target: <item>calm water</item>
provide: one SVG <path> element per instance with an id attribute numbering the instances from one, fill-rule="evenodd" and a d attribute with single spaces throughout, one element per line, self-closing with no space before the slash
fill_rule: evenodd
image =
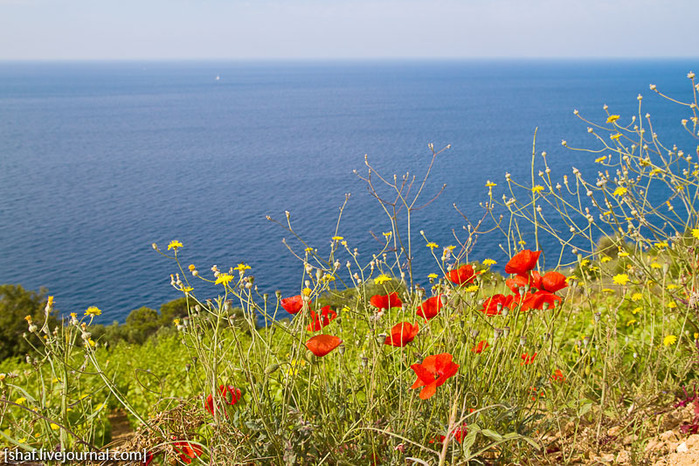
<path id="1" fill-rule="evenodd" d="M 505 170 L 524 180 L 528 173 L 534 129 L 538 127 L 537 148 L 549 152 L 549 161 L 559 178 L 574 165 L 585 173 L 596 174 L 591 156 L 561 148 L 561 138 L 583 147 L 594 145 L 572 109 L 601 121 L 605 102 L 614 113 L 630 116 L 637 111 L 637 93 L 646 95 L 645 104 L 665 134 L 682 141 L 676 129 L 683 115 L 677 107 L 663 103 L 647 89 L 651 82 L 675 96 L 688 97 L 687 71 L 699 68 L 694 62 L 497 62 L 329 63 L 0 63 L 0 283 L 19 283 L 31 289 L 47 286 L 61 312 L 81 311 L 93 304 L 105 311 L 103 321 L 123 320 L 130 310 L 143 305 L 154 307 L 179 296 L 168 284 L 174 265 L 151 250 L 152 241 L 163 247 L 173 238 L 184 242 L 183 263 L 195 263 L 203 272 L 215 263 L 223 270 L 242 261 L 250 264 L 261 291 L 296 294 L 301 286 L 301 265 L 280 242 L 290 235 L 264 219 L 267 214 L 283 221 L 285 209 L 291 212 L 297 231 L 312 244 L 326 251 L 345 192 L 353 192 L 340 233 L 367 258 L 378 249 L 369 232 L 387 231 L 388 224 L 352 170 L 362 168 L 364 153 L 384 172 L 420 172 L 429 160 L 428 144 L 453 147 L 438 158 L 430 194 L 447 182 L 444 196 L 417 217 L 416 231 L 422 229 L 438 244 L 454 244 L 451 231 L 464 224 L 452 203 L 473 214 L 484 197 L 486 179 L 502 182 Z M 472 258 L 504 259 L 496 247 L 502 237 L 483 238 Z M 434 270 L 419 239 L 418 273 L 423 276 Z"/>

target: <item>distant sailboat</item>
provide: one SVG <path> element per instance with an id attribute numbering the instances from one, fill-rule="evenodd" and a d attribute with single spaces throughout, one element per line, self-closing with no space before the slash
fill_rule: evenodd
<path id="1" fill-rule="evenodd" d="M 215 78 L 216 81 L 220 81 L 221 77 L 220 79 L 220 75 L 217 75 Z"/>

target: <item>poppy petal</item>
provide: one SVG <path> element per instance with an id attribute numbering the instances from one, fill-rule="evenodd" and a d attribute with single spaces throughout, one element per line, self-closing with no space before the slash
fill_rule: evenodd
<path id="1" fill-rule="evenodd" d="M 291 314 L 295 314 L 299 312 L 303 307 L 303 298 L 300 294 L 296 296 L 294 296 L 282 299 L 280 302 L 281 306 L 283 307 L 285 311 Z M 309 303 L 310 306 L 310 300 Z"/>
<path id="2" fill-rule="evenodd" d="M 509 274 L 516 274 L 525 275 L 536 266 L 536 263 L 542 251 L 523 250 L 511 258 L 506 265 L 505 271 Z"/>
<path id="3" fill-rule="evenodd" d="M 313 337 L 308 340 L 305 345 L 316 357 L 323 357 L 329 353 L 342 343 L 342 340 L 338 337 L 326 334 L 322 334 Z"/>

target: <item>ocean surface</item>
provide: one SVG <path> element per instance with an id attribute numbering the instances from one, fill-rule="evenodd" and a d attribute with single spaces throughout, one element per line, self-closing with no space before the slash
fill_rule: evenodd
<path id="1" fill-rule="evenodd" d="M 644 112 L 651 112 L 660 136 L 693 153 L 697 144 L 680 131 L 679 122 L 686 110 L 662 100 L 647 88 L 651 82 L 671 96 L 689 100 L 691 89 L 686 73 L 699 68 L 696 60 L 670 61 L 269 62 L 126 62 L 58 63 L 0 62 L 0 283 L 18 283 L 29 289 L 47 287 L 61 313 L 82 312 L 92 304 L 104 310 L 101 322 L 122 321 L 131 310 L 143 306 L 155 307 L 180 296 L 168 283 L 177 266 L 151 249 L 154 241 L 164 250 L 171 239 L 180 240 L 183 267 L 194 262 L 204 275 L 214 263 L 223 271 L 243 261 L 251 266 L 260 292 L 297 294 L 301 287 L 302 265 L 281 242 L 284 237 L 297 252 L 304 249 L 289 233 L 264 218 L 268 215 L 283 222 L 288 210 L 296 232 L 326 255 L 345 193 L 352 193 L 339 232 L 366 262 L 381 248 L 371 234 L 389 230 L 388 221 L 353 171 L 365 172 L 364 156 L 384 174 L 423 173 L 430 159 L 429 142 L 437 149 L 451 145 L 437 160 L 424 199 L 448 185 L 439 199 L 416 215 L 414 231 L 424 230 L 429 239 L 441 245 L 454 244 L 452 229 L 463 237 L 463 220 L 452 204 L 475 218 L 487 193 L 486 180 L 498 182 L 494 192 L 500 196 L 506 171 L 521 181 L 528 181 L 534 132 L 537 127 L 537 152 L 547 151 L 554 178 L 560 179 L 575 166 L 592 179 L 597 171 L 593 155 L 562 148 L 561 139 L 577 147 L 597 147 L 573 109 L 595 122 L 605 122 L 604 103 L 627 124 L 638 111 L 637 94 L 644 94 Z M 480 238 L 471 259 L 493 258 L 503 264 L 506 256 L 497 247 L 505 238 L 494 234 Z M 416 276 L 419 283 L 437 269 L 422 238 L 416 237 Z M 216 291 L 193 282 L 200 297 L 214 296 Z"/>

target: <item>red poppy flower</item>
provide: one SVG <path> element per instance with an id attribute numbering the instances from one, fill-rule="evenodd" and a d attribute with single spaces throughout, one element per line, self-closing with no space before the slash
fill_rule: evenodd
<path id="1" fill-rule="evenodd" d="M 555 292 L 567 287 L 568 285 L 566 281 L 567 277 L 558 272 L 552 271 L 546 273 L 543 277 L 541 286 L 536 288 L 542 289 L 551 293 L 555 293 Z"/>
<path id="2" fill-rule="evenodd" d="M 562 298 L 552 293 L 545 291 L 538 291 L 532 294 L 526 294 L 521 301 L 521 305 L 520 312 L 526 312 L 533 309 L 543 310 L 543 305 L 548 303 L 548 309 L 554 308 L 557 301 L 562 301 Z"/>
<path id="3" fill-rule="evenodd" d="M 452 431 L 452 438 L 456 440 L 461 444 L 463 440 L 466 436 L 468 432 L 467 426 L 465 423 L 464 425 L 456 428 Z M 442 443 L 446 440 L 446 436 L 440 436 L 440 442 Z"/>
<path id="4" fill-rule="evenodd" d="M 461 266 L 457 269 L 453 269 L 448 273 L 448 277 L 450 281 L 457 285 L 461 285 L 465 284 L 472 283 L 477 274 L 475 272 L 471 264 L 466 264 Z"/>
<path id="5" fill-rule="evenodd" d="M 561 370 L 560 369 L 556 369 L 554 373 L 551 377 L 551 380 L 555 382 L 556 381 L 563 383 L 566 379 Z"/>
<path id="6" fill-rule="evenodd" d="M 488 342 L 484 340 L 482 340 L 470 350 L 473 352 L 479 354 L 484 350 L 490 346 Z"/>
<path id="7" fill-rule="evenodd" d="M 419 395 L 420 398 L 424 400 L 429 398 L 435 394 L 437 388 L 445 383 L 447 379 L 455 375 L 460 366 L 452 361 L 453 356 L 448 353 L 443 353 L 438 355 L 432 355 L 425 358 L 422 364 L 415 364 L 411 365 L 418 378 L 410 388 L 413 389 L 423 387 Z"/>
<path id="8" fill-rule="evenodd" d="M 300 294 L 292 297 L 285 298 L 280 301 L 281 305 L 287 312 L 291 314 L 295 314 L 299 312 L 303 307 L 303 298 Z M 310 300 L 309 303 L 310 306 Z"/>
<path id="9" fill-rule="evenodd" d="M 218 389 L 224 404 L 234 405 L 241 399 L 242 395 L 240 390 L 232 386 L 220 385 Z M 206 400 L 206 408 L 209 413 L 213 415 L 215 411 L 215 407 L 214 400 L 212 394 L 209 394 Z"/>
<path id="10" fill-rule="evenodd" d="M 390 335 L 386 337 L 385 344 L 397 347 L 403 347 L 413 340 L 419 331 L 419 327 L 417 323 L 411 324 L 407 322 L 403 322 L 392 327 Z"/>
<path id="11" fill-rule="evenodd" d="M 322 307 L 320 317 L 315 311 L 311 310 L 311 323 L 307 327 L 307 331 L 318 331 L 329 324 L 333 320 L 337 317 L 337 313 L 328 306 Z"/>
<path id="12" fill-rule="evenodd" d="M 308 340 L 305 345 L 316 357 L 323 357 L 329 353 L 342 343 L 341 339 L 335 336 L 325 334 L 321 334 L 313 337 Z"/>
<path id="13" fill-rule="evenodd" d="M 370 298 L 370 304 L 375 307 L 379 309 L 389 309 L 395 307 L 401 307 L 403 304 L 396 292 L 394 292 L 387 295 L 375 295 Z"/>
<path id="14" fill-rule="evenodd" d="M 510 309 L 514 306 L 516 297 L 514 295 L 510 295 L 506 296 L 501 294 L 497 294 L 485 300 L 483 304 L 483 309 L 480 311 L 489 316 L 493 316 L 501 314 L 503 308 L 508 308 Z"/>
<path id="15" fill-rule="evenodd" d="M 530 284 L 528 277 L 521 275 L 517 275 L 512 278 L 506 280 L 505 283 L 508 288 L 514 293 L 518 293 L 520 287 L 524 287 Z"/>
<path id="16" fill-rule="evenodd" d="M 521 355 L 522 361 L 523 359 L 522 365 L 528 365 L 532 363 L 537 355 L 537 353 L 533 353 L 532 355 L 527 354 L 529 353 L 525 353 Z"/>
<path id="17" fill-rule="evenodd" d="M 438 314 L 441 309 L 443 305 L 441 299 L 441 295 L 437 295 L 439 296 L 432 297 L 428 299 L 419 306 L 417 311 L 417 315 L 429 320 L 433 318 Z"/>
<path id="18" fill-rule="evenodd" d="M 179 453 L 179 459 L 186 464 L 190 464 L 196 458 L 200 456 L 203 452 L 203 448 L 199 445 L 184 441 L 173 442 L 173 447 L 176 452 Z"/>
<path id="19" fill-rule="evenodd" d="M 535 267 L 541 251 L 523 250 L 512 257 L 506 265 L 505 271 L 509 274 L 525 275 Z"/>

